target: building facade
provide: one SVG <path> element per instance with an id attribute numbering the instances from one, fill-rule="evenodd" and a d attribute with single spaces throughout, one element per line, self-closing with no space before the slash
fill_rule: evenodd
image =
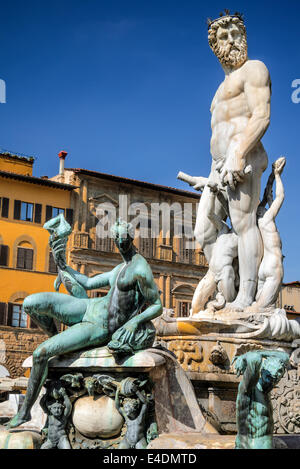
<path id="1" fill-rule="evenodd" d="M 27 315 L 21 312 L 22 302 L 26 296 L 37 292 L 54 291 L 53 284 L 57 274 L 56 269 L 48 244 L 49 234 L 42 228 L 45 221 L 58 213 L 63 212 L 72 223 L 71 194 L 75 187 L 45 179 L 32 176 L 33 159 L 7 154 L 0 154 L 0 305 L 0 339 L 5 350 L 6 361 L 4 365 L 11 376 L 22 373 L 21 363 L 28 356 L 45 337 Z"/>
<path id="2" fill-rule="evenodd" d="M 92 276 L 113 269 L 120 261 L 120 255 L 117 251 L 111 238 L 101 236 L 101 229 L 107 222 L 107 230 L 116 218 L 120 217 L 132 223 L 135 228 L 135 247 L 148 260 L 161 295 L 163 306 L 174 311 L 176 316 L 188 316 L 194 291 L 198 283 L 207 271 L 207 264 L 203 253 L 199 247 L 193 248 L 189 246 L 191 241 L 185 234 L 192 235 L 200 195 L 191 192 L 82 169 L 67 169 L 55 179 L 77 187 L 72 193 L 72 206 L 74 214 L 74 230 L 69 245 L 69 260 L 73 268 L 88 276 Z M 90 294 L 100 296 L 106 294 L 104 289 Z"/>
<path id="3" fill-rule="evenodd" d="M 295 281 L 288 283 L 283 283 L 278 299 L 277 303 L 279 307 L 285 309 L 287 313 L 288 319 L 296 319 L 300 322 L 300 281 Z"/>
<path id="4" fill-rule="evenodd" d="M 67 248 L 67 261 L 73 268 L 90 277 L 113 269 L 122 260 L 109 234 L 109 228 L 119 216 L 132 223 L 135 229 L 135 247 L 149 262 L 165 308 L 172 309 L 177 317 L 188 317 L 192 299 L 197 284 L 206 273 L 208 266 L 201 248 L 191 242 L 199 200 L 199 194 L 173 188 L 83 169 L 64 169 L 66 153 L 60 152 L 60 174 L 52 178 L 37 178 L 32 175 L 34 159 L 8 154 L 0 154 L 0 366 L 12 377 L 23 375 L 22 362 L 46 337 L 21 310 L 22 303 L 25 297 L 33 293 L 53 291 L 57 270 L 48 246 L 49 235 L 43 228 L 44 222 L 62 212 L 73 228 Z M 277 307 L 286 308 L 290 319 L 299 318 L 300 306 L 300 281 L 290 284 L 284 284 L 277 303 Z M 107 289 L 88 292 L 91 297 L 106 295 Z M 67 293 L 62 285 L 59 292 Z"/>

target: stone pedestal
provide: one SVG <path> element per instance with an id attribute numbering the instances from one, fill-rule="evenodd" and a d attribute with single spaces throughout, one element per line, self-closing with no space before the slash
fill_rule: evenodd
<path id="1" fill-rule="evenodd" d="M 72 411 L 68 428 L 68 435 L 72 448 L 117 448 L 123 439 L 126 432 L 126 425 L 123 417 L 116 407 L 114 390 L 104 386 L 99 386 L 100 381 L 103 385 L 103 376 L 109 377 L 117 388 L 123 389 L 125 384 L 136 380 L 147 383 L 144 388 L 145 392 L 152 396 L 152 404 L 148 409 L 145 426 L 145 432 L 148 444 L 157 434 L 179 432 L 183 434 L 217 434 L 216 429 L 206 421 L 199 407 L 193 387 L 187 375 L 178 362 L 174 354 L 164 350 L 154 348 L 121 358 L 110 353 L 108 349 L 104 347 L 53 358 L 49 362 L 48 380 L 46 384 L 47 389 L 57 382 L 64 386 L 72 404 Z M 25 361 L 23 367 L 28 368 L 32 367 L 32 357 Z M 126 391 L 122 391 L 126 396 Z"/>
<path id="2" fill-rule="evenodd" d="M 204 318 L 200 319 L 163 317 L 155 321 L 157 332 L 157 344 L 173 353 L 176 357 L 178 362 L 192 383 L 194 388 L 198 403 L 206 420 L 213 424 L 220 433 L 231 434 L 236 433 L 236 417 L 235 412 L 238 387 L 241 378 L 236 377 L 234 369 L 231 365 L 233 358 L 253 350 L 283 350 L 290 354 L 295 350 L 291 342 L 257 337 L 261 329 L 251 325 L 245 326 L 242 320 L 236 320 L 233 315 L 225 315 L 221 318 L 215 319 Z M 276 405 L 278 388 L 273 391 L 275 430 L 279 433 L 285 433 L 279 423 L 280 419 L 276 412 L 280 405 Z M 287 373 L 280 386 L 285 387 L 284 382 L 290 382 L 292 378 Z M 297 425 L 289 423 L 291 429 Z M 283 411 L 283 403 L 280 407 Z"/>

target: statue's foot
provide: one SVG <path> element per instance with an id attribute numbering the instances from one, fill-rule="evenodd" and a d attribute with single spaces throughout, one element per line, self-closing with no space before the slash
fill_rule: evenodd
<path id="1" fill-rule="evenodd" d="M 6 427 L 7 430 L 12 429 L 18 427 L 23 424 L 32 420 L 30 413 L 26 414 L 17 413 L 15 417 L 7 423 L 5 427 Z"/>
<path id="2" fill-rule="evenodd" d="M 234 302 L 230 303 L 227 304 L 225 309 L 229 312 L 229 311 L 234 312 L 245 312 L 245 310 L 249 307 L 249 303 L 245 301 L 239 300 L 235 300 Z"/>

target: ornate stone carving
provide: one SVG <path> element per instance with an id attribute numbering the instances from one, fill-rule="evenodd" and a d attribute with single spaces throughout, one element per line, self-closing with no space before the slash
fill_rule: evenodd
<path id="1" fill-rule="evenodd" d="M 230 364 L 228 356 L 226 351 L 219 341 L 218 341 L 216 346 L 211 351 L 209 359 L 213 365 L 223 367 L 227 364 Z"/>
<path id="2" fill-rule="evenodd" d="M 118 448 L 122 449 L 133 448 L 141 449 L 146 447 L 149 442 L 158 436 L 154 413 L 154 404 L 151 385 L 146 375 L 141 374 L 137 376 L 124 378 L 123 374 L 95 374 L 84 377 L 82 373 L 69 373 L 57 379 L 48 379 L 45 384 L 47 391 L 41 402 L 42 409 L 49 415 L 49 426 L 43 430 L 47 437 L 46 441 L 43 445 L 43 449 L 49 449 L 56 446 L 60 449 L 68 445 L 73 449 L 101 449 Z M 72 420 L 67 419 L 72 411 Z M 57 412 L 57 416 L 53 414 L 52 409 Z M 59 434 L 61 438 L 57 439 L 55 434 Z"/>
<path id="3" fill-rule="evenodd" d="M 177 359 L 185 371 L 192 371 L 196 372 L 199 368 L 199 363 L 203 362 L 203 348 L 198 342 L 190 341 L 175 340 L 168 343 L 168 349 L 175 354 Z"/>
<path id="4" fill-rule="evenodd" d="M 274 413 L 274 432 L 278 434 L 300 434 L 300 398 L 299 369 L 295 369 L 289 370 L 279 384 L 272 393 L 272 402 Z"/>

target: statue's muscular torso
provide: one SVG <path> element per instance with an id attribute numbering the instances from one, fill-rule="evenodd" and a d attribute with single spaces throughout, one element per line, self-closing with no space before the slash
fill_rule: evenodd
<path id="1" fill-rule="evenodd" d="M 139 264 L 142 264 L 144 260 L 141 256 L 137 255 L 130 262 L 122 264 L 114 270 L 110 282 L 111 289 L 105 297 L 95 299 L 90 301 L 85 315 L 82 321 L 87 321 L 95 323 L 104 322 L 107 330 L 111 334 L 121 327 L 130 319 L 136 315 L 142 307 L 145 301 L 139 287 L 136 274 L 139 269 Z"/>
<path id="2" fill-rule="evenodd" d="M 270 444 L 270 437 L 272 440 L 273 420 L 272 406 L 271 404 L 269 395 L 261 391 L 256 384 L 249 393 L 239 397 L 237 401 L 238 427 L 238 433 L 237 446 L 249 448 L 249 441 L 252 446 L 253 444 L 253 449 L 265 446 L 267 448 Z M 246 441 L 242 441 L 244 437 Z"/>
<path id="3" fill-rule="evenodd" d="M 211 145 L 211 153 L 214 161 L 225 160 L 241 143 L 244 137 L 245 130 L 252 116 L 252 112 L 245 92 L 245 85 L 249 79 L 249 74 L 253 73 L 253 69 L 259 67 L 262 74 L 268 74 L 266 67 L 261 62 L 255 61 L 247 61 L 242 67 L 227 75 L 225 79 L 219 87 L 212 102 L 211 109 L 212 118 L 211 121 L 212 130 Z M 258 141 L 256 146 L 260 146 L 263 150 L 262 144 Z"/>

